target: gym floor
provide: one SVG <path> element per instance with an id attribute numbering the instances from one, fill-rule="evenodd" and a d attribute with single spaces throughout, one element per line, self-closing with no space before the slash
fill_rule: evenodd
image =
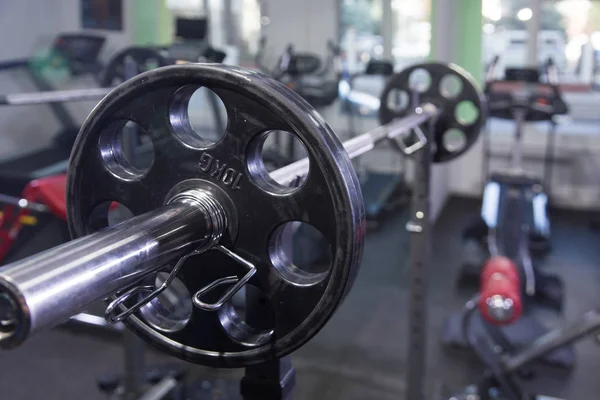
<path id="1" fill-rule="evenodd" d="M 353 289 L 343 305 L 324 329 L 310 342 L 294 354 L 293 362 L 297 372 L 295 399 L 377 399 L 381 400 L 402 398 L 405 387 L 406 355 L 407 329 L 406 325 L 408 236 L 404 231 L 406 216 L 400 215 L 387 221 L 379 231 L 369 234 L 361 270 Z M 106 399 L 96 388 L 96 378 L 106 372 L 122 371 L 122 347 L 116 342 L 107 342 L 94 337 L 55 330 L 36 337 L 19 349 L 0 353 L 0 385 L 3 399 Z M 481 373 L 481 366 L 473 357 L 443 349 L 439 342 L 440 330 L 447 315 L 460 309 L 469 294 L 457 292 L 454 279 L 462 258 L 460 232 L 466 221 L 477 214 L 478 204 L 476 200 L 450 199 L 435 227 L 433 261 L 429 272 L 430 276 L 428 348 L 428 399 L 442 384 L 456 390 L 474 381 Z M 590 228 L 590 216 L 582 213 L 555 210 L 552 214 L 554 249 L 547 258 L 545 270 L 558 272 L 566 282 L 565 316 L 554 316 L 549 311 L 542 314 L 548 326 L 575 319 L 599 303 L 600 295 L 597 289 L 600 278 L 600 247 L 598 243 L 600 233 Z M 541 370 L 531 384 L 546 394 L 574 399 L 593 399 L 600 391 L 597 370 L 600 366 L 600 349 L 594 339 L 588 338 L 576 345 L 577 365 L 570 375 L 554 370 Z M 219 378 L 222 384 L 240 376 L 242 371 L 217 371 L 191 366 L 193 376 Z M 147 357 L 150 364 L 178 362 L 159 353 L 149 351 Z M 39 237 L 40 242 L 52 236 L 50 225 Z"/>

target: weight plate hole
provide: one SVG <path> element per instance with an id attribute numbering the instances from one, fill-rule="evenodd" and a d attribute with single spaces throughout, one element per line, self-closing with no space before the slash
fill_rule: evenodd
<path id="1" fill-rule="evenodd" d="M 430 88 L 432 79 L 428 71 L 423 68 L 418 68 L 410 73 L 409 78 L 409 85 L 410 89 L 421 93 L 425 92 Z"/>
<path id="2" fill-rule="evenodd" d="M 92 232 L 111 226 L 115 225 L 131 218 L 134 216 L 133 212 L 123 204 L 112 201 L 107 201 L 99 204 L 93 209 L 88 218 L 88 227 L 90 232 Z"/>
<path id="3" fill-rule="evenodd" d="M 273 308 L 271 302 L 261 290 L 255 286 L 247 284 L 239 291 L 219 311 L 219 319 L 222 326 L 226 333 L 235 341 L 243 345 L 250 347 L 260 346 L 266 343 L 271 339 L 275 325 L 275 318 Z"/>
<path id="4" fill-rule="evenodd" d="M 164 291 L 151 301 L 140 309 L 140 314 L 149 325 L 158 330 L 164 332 L 176 332 L 182 330 L 188 323 L 192 315 L 193 309 L 193 305 L 190 293 L 185 285 L 179 278 L 175 277 L 169 286 Z M 159 272 L 154 279 L 154 287 L 157 288 L 161 286 L 170 274 L 166 272 Z M 144 293 L 139 296 L 148 294 Z"/>
<path id="5" fill-rule="evenodd" d="M 172 100 L 169 115 L 170 122 L 176 137 L 187 146 L 197 149 L 204 149 L 220 141 L 224 136 L 228 119 L 226 107 L 220 97 L 213 91 L 205 87 L 191 86 L 185 86 L 177 91 Z"/>
<path id="6" fill-rule="evenodd" d="M 468 126 L 474 124 L 477 120 L 479 116 L 479 111 L 473 102 L 466 100 L 459 102 L 455 109 L 455 118 L 463 125 Z"/>
<path id="7" fill-rule="evenodd" d="M 146 131 L 138 124 L 133 121 L 119 121 L 109 125 L 109 128 L 102 133 L 100 139 L 100 152 L 104 163 L 109 170 L 114 174 L 123 179 L 129 180 L 136 179 L 144 175 L 151 167 L 154 161 L 154 148 L 152 140 Z"/>
<path id="8" fill-rule="evenodd" d="M 294 285 L 301 286 L 312 286 L 322 281 L 328 276 L 332 260 L 332 251 L 330 245 L 322 233 L 311 225 L 300 221 L 292 221 L 283 224 L 272 234 L 269 244 L 269 253 L 272 264 L 283 279 Z"/>
<path id="9" fill-rule="evenodd" d="M 389 91 L 386 102 L 388 108 L 396 113 L 400 113 L 407 109 L 408 105 L 409 107 L 410 99 L 409 95 L 405 90 L 394 88 Z"/>
<path id="10" fill-rule="evenodd" d="M 467 145 L 467 139 L 465 133 L 459 129 L 453 128 L 444 132 L 443 137 L 443 147 L 451 153 L 461 152 Z"/>
<path id="11" fill-rule="evenodd" d="M 248 146 L 247 159 L 248 170 L 254 181 L 258 186 L 267 191 L 279 194 L 289 193 L 293 191 L 304 183 L 307 175 L 299 176 L 291 180 L 285 180 L 272 172 L 294 161 L 305 158 L 308 154 L 304 145 L 295 134 L 283 131 L 267 131 L 257 136 Z M 283 155 L 284 153 L 291 155 L 291 158 Z M 310 168 L 310 161 L 306 167 Z"/>
<path id="12" fill-rule="evenodd" d="M 461 80 L 458 76 L 449 74 L 443 77 L 440 82 L 440 92 L 444 97 L 449 98 L 455 98 L 461 93 L 463 88 L 463 84 Z"/>

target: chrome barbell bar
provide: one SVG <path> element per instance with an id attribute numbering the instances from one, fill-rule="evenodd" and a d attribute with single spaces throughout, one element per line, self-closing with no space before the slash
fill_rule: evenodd
<path id="1" fill-rule="evenodd" d="M 61 90 L 53 91 L 48 91 L 25 93 L 17 93 L 0 95 L 0 106 L 12 106 L 31 105 L 53 103 L 59 103 L 90 100 L 100 100 L 110 92 L 113 88 L 88 88 L 84 89 Z"/>

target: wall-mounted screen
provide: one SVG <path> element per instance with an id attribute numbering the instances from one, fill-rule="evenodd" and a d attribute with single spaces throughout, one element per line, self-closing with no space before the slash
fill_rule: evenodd
<path id="1" fill-rule="evenodd" d="M 81 0 L 81 26 L 85 29 L 116 30 L 117 31 L 123 30 L 123 9 L 122 0 Z"/>

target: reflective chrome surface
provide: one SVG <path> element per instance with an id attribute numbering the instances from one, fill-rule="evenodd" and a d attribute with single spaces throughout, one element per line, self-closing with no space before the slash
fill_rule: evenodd
<path id="1" fill-rule="evenodd" d="M 95 100 L 99 100 L 109 93 L 113 88 L 89 88 L 87 89 L 79 89 L 59 91 L 38 92 L 28 93 L 20 93 L 4 95 L 0 95 L 0 105 L 10 105 L 14 106 L 21 105 L 27 105 L 53 103 L 61 103 L 74 101 Z"/>
<path id="2" fill-rule="evenodd" d="M 486 302 L 488 313 L 493 319 L 499 322 L 503 322 L 508 321 L 512 318 L 514 311 L 514 305 L 513 300 L 504 296 L 500 295 L 493 295 L 486 299 Z"/>
<path id="3" fill-rule="evenodd" d="M 213 235 L 220 236 L 223 228 L 215 225 L 214 221 L 192 197 L 183 196 L 172 204 L 133 218 L 116 225 L 6 266 L 0 270 L 0 291 L 2 318 L 0 329 L 0 347 L 11 347 L 17 345 L 33 333 L 57 325 L 90 305 L 128 287 L 159 268 L 176 260 L 192 250 L 212 242 Z"/>
<path id="4" fill-rule="evenodd" d="M 351 159 L 359 156 L 373 149 L 375 144 L 386 139 L 394 140 L 397 143 L 403 143 L 407 136 L 409 136 L 412 130 L 427 122 L 439 114 L 439 109 L 434 105 L 429 102 L 417 107 L 418 111 L 396 119 L 389 123 L 378 127 L 370 131 L 348 140 L 343 143 L 344 148 Z M 270 173 L 272 179 L 284 185 L 289 185 L 299 177 L 305 176 L 309 171 L 309 158 L 304 158 Z M 404 151 L 408 154 L 412 153 L 415 145 L 403 145 Z"/>

